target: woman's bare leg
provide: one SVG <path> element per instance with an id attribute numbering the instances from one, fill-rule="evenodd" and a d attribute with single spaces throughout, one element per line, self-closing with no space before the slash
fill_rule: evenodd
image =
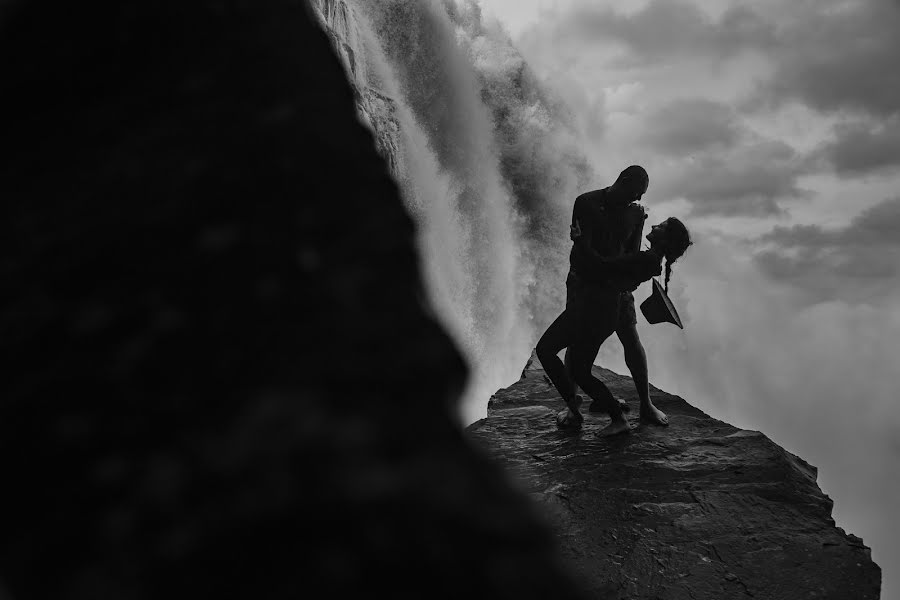
<path id="1" fill-rule="evenodd" d="M 620 324 L 617 334 L 623 346 L 625 360 L 633 379 L 640 402 L 640 419 L 646 422 L 663 426 L 668 425 L 668 416 L 656 407 L 651 400 L 649 390 L 648 364 L 645 350 L 641 342 L 635 324 L 625 328 Z"/>

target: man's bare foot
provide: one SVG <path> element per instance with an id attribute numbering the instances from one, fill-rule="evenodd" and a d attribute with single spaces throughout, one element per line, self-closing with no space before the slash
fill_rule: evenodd
<path id="1" fill-rule="evenodd" d="M 583 403 L 583 397 L 579 394 L 575 394 L 574 398 L 570 401 L 566 402 L 566 404 L 569 409 L 573 414 L 577 413 L 580 417 L 580 408 Z"/>
<path id="2" fill-rule="evenodd" d="M 579 427 L 585 418 L 580 412 L 580 407 L 583 402 L 582 396 L 576 394 L 573 400 L 567 402 L 567 408 L 557 414 L 557 426 L 564 429 Z"/>
<path id="3" fill-rule="evenodd" d="M 614 420 L 608 425 L 596 434 L 599 437 L 608 437 L 631 432 L 631 427 L 627 421 L 623 419 L 624 420 Z"/>
<path id="4" fill-rule="evenodd" d="M 668 426 L 669 422 L 667 415 L 654 406 L 651 401 L 645 404 L 643 402 L 640 409 L 640 421 L 651 424 L 662 426 Z"/>
<path id="5" fill-rule="evenodd" d="M 584 418 L 578 413 L 574 413 L 569 409 L 562 409 L 557 415 L 556 420 L 558 428 L 563 429 L 576 429 L 581 427 Z"/>

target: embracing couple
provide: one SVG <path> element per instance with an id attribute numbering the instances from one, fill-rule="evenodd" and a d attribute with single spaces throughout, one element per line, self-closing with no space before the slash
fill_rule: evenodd
<path id="1" fill-rule="evenodd" d="M 650 400 L 647 358 L 636 329 L 637 319 L 632 292 L 641 283 L 662 274 L 662 260 L 666 261 L 665 285 L 667 290 L 672 265 L 691 244 L 689 233 L 681 221 L 670 218 L 652 227 L 646 238 L 650 245 L 648 250 L 640 251 L 646 213 L 638 203 L 650 184 L 648 174 L 641 166 L 631 165 L 624 170 L 612 186 L 580 195 L 575 201 L 571 229 L 573 245 L 570 255 L 570 268 L 566 282 L 567 293 L 565 310 L 549 327 L 538 342 L 536 353 L 545 371 L 568 407 L 556 419 L 560 427 L 579 427 L 584 419 L 581 410 L 582 398 L 577 392 L 576 384 L 593 400 L 589 411 L 607 413 L 612 421 L 597 435 L 606 436 L 629 432 L 630 427 L 624 415 L 629 406 L 614 397 L 604 383 L 592 375 L 591 368 L 602 343 L 615 331 L 623 346 L 626 363 L 632 375 L 640 401 L 640 418 L 643 422 L 663 426 L 668 424 L 668 417 Z M 557 354 L 566 347 L 565 365 Z"/>

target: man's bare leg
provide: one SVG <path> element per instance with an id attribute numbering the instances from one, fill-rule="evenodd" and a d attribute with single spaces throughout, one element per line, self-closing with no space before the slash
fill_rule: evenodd
<path id="1" fill-rule="evenodd" d="M 608 412 L 602 403 L 595 401 L 588 406 L 588 412 L 605 414 Z M 565 359 L 564 363 L 572 381 L 574 381 L 574 375 L 572 375 L 572 371 L 569 352 L 567 348 L 565 355 Z M 623 400 L 618 400 L 619 407 L 623 412 L 628 413 L 632 408 Z M 575 383 L 576 392 L 579 389 Z"/>
<path id="2" fill-rule="evenodd" d="M 592 358 L 596 356 L 600 346 L 609 334 L 597 337 L 593 342 L 583 343 L 576 343 L 577 354 L 570 363 L 575 382 L 593 401 L 592 405 L 598 405 L 602 407 L 602 412 L 608 413 L 611 419 L 611 423 L 599 431 L 596 436 L 605 437 L 630 432 L 631 428 L 625 417 L 619 401 L 614 397 L 604 383 L 593 376 L 591 372 Z"/>
<path id="3" fill-rule="evenodd" d="M 557 424 L 561 427 L 575 427 L 580 425 L 583 420 L 580 410 L 582 399 L 577 393 L 577 388 L 570 374 L 570 370 L 557 356 L 558 352 L 569 345 L 569 340 L 575 336 L 573 329 L 575 325 L 573 315 L 568 309 L 563 311 L 542 335 L 536 347 L 536 354 L 551 382 L 560 394 L 566 405 L 567 409 L 557 414 Z M 566 356 L 567 363 L 569 354 L 567 349 Z"/>
<path id="4" fill-rule="evenodd" d="M 579 311 L 575 313 L 575 334 L 568 346 L 569 356 L 569 369 L 574 379 L 574 383 L 584 391 L 594 402 L 605 408 L 611 419 L 611 423 L 596 435 L 605 437 L 630 431 L 630 427 L 617 400 L 604 383 L 593 375 L 592 370 L 593 362 L 605 340 L 615 331 L 618 317 L 619 299 L 617 295 L 604 289 L 588 287 L 582 300 L 584 304 Z"/>
<path id="5" fill-rule="evenodd" d="M 635 326 L 618 328 L 617 333 L 624 349 L 625 360 L 633 379 L 640 402 L 640 420 L 647 423 L 663 426 L 668 426 L 668 417 L 652 403 L 649 391 L 649 380 L 646 353 L 638 334 Z"/>

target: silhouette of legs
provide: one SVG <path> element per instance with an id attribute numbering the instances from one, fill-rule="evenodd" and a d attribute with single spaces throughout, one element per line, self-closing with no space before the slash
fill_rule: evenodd
<path id="1" fill-rule="evenodd" d="M 574 398 L 576 391 L 568 367 L 557 356 L 560 351 L 568 346 L 575 333 L 574 314 L 566 308 L 548 328 L 541 337 L 536 347 L 536 354 L 548 376 L 565 402 L 569 404 Z M 565 360 L 569 361 L 569 352 L 567 351 Z"/>
<path id="2" fill-rule="evenodd" d="M 646 353 L 638 335 L 635 323 L 620 323 L 616 332 L 623 347 L 625 360 L 633 379 L 640 402 L 640 419 L 645 422 L 663 426 L 668 425 L 668 417 L 653 404 L 650 398 L 649 387 L 648 367 Z"/>
<path id="3" fill-rule="evenodd" d="M 557 356 L 558 352 L 569 345 L 575 334 L 575 324 L 573 312 L 566 309 L 546 330 L 537 344 L 536 351 L 537 356 L 549 378 L 567 405 L 567 412 L 558 414 L 558 425 L 563 426 L 573 426 L 578 425 L 584 420 L 580 412 L 581 398 L 577 393 L 571 373 L 570 360 L 568 349 L 565 356 L 565 365 Z"/>
<path id="4" fill-rule="evenodd" d="M 625 350 L 625 358 L 636 384 L 641 402 L 642 418 L 663 424 L 666 417 L 650 403 L 646 357 L 636 331 L 633 303 L 630 307 L 622 304 L 627 301 L 614 292 L 575 284 L 571 280 L 567 282 L 567 307 L 547 329 L 537 344 L 536 354 L 549 378 L 567 405 L 568 411 L 565 416 L 570 424 L 580 424 L 583 420 L 580 410 L 582 399 L 577 393 L 577 385 L 594 400 L 590 411 L 608 413 L 613 422 L 599 434 L 608 435 L 628 431 L 628 426 L 623 414 L 628 408 L 627 404 L 618 402 L 603 382 L 592 375 L 591 368 L 601 345 L 613 332 L 617 332 Z M 558 353 L 566 347 L 564 362 L 559 359 Z M 625 310 L 620 315 L 620 303 Z"/>
<path id="5" fill-rule="evenodd" d="M 619 302 L 618 293 L 590 288 L 586 288 L 580 302 L 574 308 L 575 331 L 569 350 L 571 369 L 576 384 L 609 414 L 612 422 L 598 434 L 604 436 L 628 431 L 629 427 L 619 403 L 602 381 L 593 376 L 592 369 L 593 361 L 603 343 L 616 329 Z"/>

